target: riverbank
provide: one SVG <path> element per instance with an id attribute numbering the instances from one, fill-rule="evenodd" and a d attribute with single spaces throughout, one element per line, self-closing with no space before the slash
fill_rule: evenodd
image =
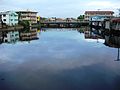
<path id="1" fill-rule="evenodd" d="M 23 29 L 24 27 L 20 25 L 16 26 L 13 26 L 4 28 L 0 28 L 0 31 L 11 31 Z"/>

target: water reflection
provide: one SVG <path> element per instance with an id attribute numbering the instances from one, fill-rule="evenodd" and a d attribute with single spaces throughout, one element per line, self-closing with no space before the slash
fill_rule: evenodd
<path id="1" fill-rule="evenodd" d="M 34 28 L 33 29 L 21 31 L 20 34 L 20 41 L 26 41 L 37 40 L 38 38 L 37 34 L 37 30 L 38 29 Z"/>
<path id="2" fill-rule="evenodd" d="M 99 41 L 103 41 L 104 38 L 103 38 L 102 34 L 99 33 L 100 30 L 97 30 L 93 28 L 87 27 L 84 32 L 85 38 L 86 39 L 90 40 L 88 41 L 92 40 L 96 40 L 97 43 L 99 43 Z"/>
<path id="3" fill-rule="evenodd" d="M 109 47 L 113 48 L 117 48 L 118 50 L 117 61 L 119 61 L 120 60 L 119 57 L 120 40 L 120 31 L 111 31 L 113 32 L 106 30 L 106 31 L 102 29 L 98 29 L 89 27 L 80 27 L 82 28 L 71 29 L 73 28 L 67 29 L 55 29 L 55 31 L 61 32 L 72 31 L 77 31 L 81 34 L 85 34 L 84 35 L 85 40 L 90 42 L 92 41 L 96 41 L 98 43 L 100 42 Z M 36 28 L 32 28 L 28 30 L 21 30 L 17 31 L 19 30 L 11 31 L 1 31 L 0 34 L 0 44 L 5 43 L 14 44 L 18 42 L 22 42 L 24 41 L 30 43 L 30 41 L 37 40 L 39 39 L 39 34 L 41 34 L 41 32 L 47 32 L 51 31 L 50 32 L 54 31 L 54 29 L 50 28 L 52 29 L 41 28 L 43 29 L 38 28 L 40 29 Z"/>
<path id="4" fill-rule="evenodd" d="M 113 48 L 117 48 L 118 49 L 118 53 L 116 61 L 120 61 L 119 55 L 120 41 L 120 33 L 119 35 L 120 31 L 115 32 L 117 31 L 113 32 L 115 33 L 110 33 L 109 31 L 107 32 L 105 32 L 105 44 L 104 42 L 105 45 Z"/>
<path id="5" fill-rule="evenodd" d="M 104 40 L 104 45 L 105 45 L 112 48 L 116 48 L 118 49 L 117 53 L 118 52 L 117 56 L 117 60 L 115 61 L 119 61 L 120 60 L 119 55 L 120 41 L 120 31 L 114 31 L 110 30 L 112 31 L 107 30 L 99 29 L 88 27 L 84 30 L 85 39 L 95 39 L 97 42 L 98 43 L 100 38 L 101 41 L 101 39 Z"/>
<path id="6" fill-rule="evenodd" d="M 41 30 L 33 29 L 33 31 L 30 30 L 24 31 L 15 31 L 15 34 L 11 34 L 15 37 L 17 37 L 19 32 L 19 36 L 18 41 L 13 45 L 7 44 L 3 44 L 9 42 L 4 42 L 5 33 L 7 37 L 8 32 L 4 32 L 0 33 L 0 39 L 3 43 L 0 47 L 0 90 L 119 90 L 120 88 L 120 63 L 118 62 L 114 62 L 113 59 L 114 61 L 116 55 L 116 51 L 115 47 L 118 48 L 118 47 L 114 45 L 118 44 L 117 39 L 112 39 L 113 41 L 112 40 L 111 42 L 111 38 L 108 38 L 109 36 L 113 38 L 113 35 L 110 34 L 110 32 L 104 32 L 101 30 L 92 29 L 88 27 L 83 27 L 85 28 L 75 29 L 43 29 Z M 30 40 L 35 40 L 31 44 L 27 45 L 22 42 L 27 42 Z M 16 43 L 18 42 L 21 42 L 17 44 Z M 116 37 L 116 33 L 114 36 Z M 36 40 L 36 38 L 40 38 Z M 93 42 L 89 41 L 93 40 Z M 103 40 L 102 42 L 100 41 Z"/>
<path id="7" fill-rule="evenodd" d="M 0 44 L 5 43 L 14 44 L 20 41 L 28 41 L 35 40 L 39 39 L 37 33 L 39 32 L 37 28 L 32 28 L 28 30 L 21 30 L 17 31 L 19 30 L 11 31 L 1 31 L 0 34 Z"/>

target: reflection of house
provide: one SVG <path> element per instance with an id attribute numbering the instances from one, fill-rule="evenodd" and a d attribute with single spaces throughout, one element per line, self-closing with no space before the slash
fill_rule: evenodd
<path id="1" fill-rule="evenodd" d="M 37 12 L 30 11 L 26 10 L 28 11 L 17 11 L 17 12 L 19 16 L 19 20 L 22 21 L 27 20 L 31 22 L 32 23 L 37 23 Z"/>
<path id="2" fill-rule="evenodd" d="M 31 29 L 31 30 L 20 32 L 20 40 L 23 41 L 35 40 L 38 39 L 37 34 L 37 29 Z"/>
<path id="3" fill-rule="evenodd" d="M 118 50 L 117 59 L 114 61 L 120 61 L 120 56 L 119 58 L 120 54 L 119 56 L 120 48 L 120 31 L 119 31 L 116 33 L 115 34 L 116 31 L 112 33 L 106 32 L 105 35 L 105 40 L 104 44 L 107 46 L 114 48 L 118 48 Z"/>
<path id="4" fill-rule="evenodd" d="M 84 33 L 85 35 L 85 39 L 104 39 L 99 35 L 98 35 L 91 31 L 86 31 Z"/>
<path id="5" fill-rule="evenodd" d="M 5 32 L 4 35 L 4 42 L 10 43 L 14 43 L 18 41 L 19 41 L 19 32 L 17 31 L 12 31 L 8 32 Z"/>
<path id="6" fill-rule="evenodd" d="M 1 31 L 0 34 L 0 44 L 3 43 L 3 36 Z"/>
<path id="7" fill-rule="evenodd" d="M 111 28 L 111 24 L 110 19 L 106 19 L 104 20 L 105 28 L 105 29 L 110 30 Z"/>
<path id="8" fill-rule="evenodd" d="M 120 48 L 120 36 L 107 35 L 105 35 L 105 45 L 109 46 L 110 47 Z"/>
<path id="9" fill-rule="evenodd" d="M 2 12 L 0 13 L 1 21 L 7 25 L 9 26 L 13 26 L 18 24 L 18 14 L 12 11 L 8 11 L 6 12 Z"/>
<path id="10" fill-rule="evenodd" d="M 108 18 L 114 17 L 113 16 L 114 12 L 112 11 L 85 11 L 85 20 L 88 21 L 89 21 L 92 16 L 104 16 Z"/>
<path id="11" fill-rule="evenodd" d="M 111 18 L 112 28 L 112 29 L 116 30 L 120 30 L 120 18 L 113 18 L 112 20 Z"/>

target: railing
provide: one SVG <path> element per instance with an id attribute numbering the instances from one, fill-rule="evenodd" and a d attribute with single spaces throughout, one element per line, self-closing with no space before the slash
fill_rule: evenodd
<path id="1" fill-rule="evenodd" d="M 88 21 L 84 21 L 74 20 L 62 20 L 64 21 L 57 20 L 53 20 L 51 21 L 48 20 L 44 21 L 40 21 L 40 23 L 90 23 Z"/>

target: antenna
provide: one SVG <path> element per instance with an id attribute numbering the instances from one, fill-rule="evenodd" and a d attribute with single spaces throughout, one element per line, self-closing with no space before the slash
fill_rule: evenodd
<path id="1" fill-rule="evenodd" d="M 97 9 L 99 11 L 102 9 Z"/>
<path id="2" fill-rule="evenodd" d="M 26 10 L 29 11 L 29 9 Z"/>

